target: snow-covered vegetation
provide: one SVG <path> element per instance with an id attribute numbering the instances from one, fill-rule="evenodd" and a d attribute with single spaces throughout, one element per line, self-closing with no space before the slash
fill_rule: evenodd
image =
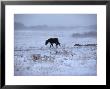
<path id="1" fill-rule="evenodd" d="M 56 30 L 52 31 L 48 30 L 15 30 L 14 35 L 14 75 L 17 76 L 96 76 L 97 74 L 97 46 L 95 45 L 86 45 L 89 44 L 96 44 L 96 37 L 78 37 L 80 38 L 72 36 L 77 33 L 71 30 Z M 61 44 L 62 45 L 57 48 L 55 46 L 51 48 L 50 47 L 49 43 L 46 47 L 45 42 L 46 40 L 52 37 L 58 37 Z M 76 47 L 75 44 L 80 44 L 81 46 L 76 45 Z M 79 32 L 81 32 L 80 29 Z M 82 46 L 83 45 L 85 46 Z"/>

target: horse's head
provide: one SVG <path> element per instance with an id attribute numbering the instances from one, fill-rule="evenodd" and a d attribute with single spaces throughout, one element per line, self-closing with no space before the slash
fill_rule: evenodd
<path id="1" fill-rule="evenodd" d="M 48 44 L 48 40 L 46 40 L 45 43 L 46 46 Z"/>

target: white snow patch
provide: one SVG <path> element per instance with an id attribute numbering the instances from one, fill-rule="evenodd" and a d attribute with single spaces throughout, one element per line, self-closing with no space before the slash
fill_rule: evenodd
<path id="1" fill-rule="evenodd" d="M 95 46 L 85 46 L 77 47 L 73 45 L 77 43 L 83 44 L 92 43 L 96 43 L 96 39 L 90 38 L 81 38 L 77 39 L 73 38 L 70 37 L 71 32 L 65 31 L 64 32 L 56 31 L 57 32 L 50 31 L 52 32 L 44 31 L 15 31 L 15 39 L 14 46 L 15 44 L 14 51 L 14 75 L 17 76 L 96 76 L 97 74 L 97 55 L 96 50 L 97 52 L 97 47 Z M 51 37 L 56 37 L 56 36 L 58 37 L 61 44 L 61 46 L 57 48 L 49 48 L 49 45 L 45 46 L 45 40 L 46 40 Z M 33 55 L 36 55 L 36 59 L 39 59 L 37 60 L 33 60 Z M 37 56 L 38 54 L 39 56 L 39 57 Z M 66 33 L 68 32 L 68 34 Z"/>

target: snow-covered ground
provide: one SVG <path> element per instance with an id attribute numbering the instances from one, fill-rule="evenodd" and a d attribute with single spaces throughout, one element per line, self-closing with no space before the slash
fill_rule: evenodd
<path id="1" fill-rule="evenodd" d="M 36 31 L 30 30 L 32 31 L 26 30 L 28 31 L 22 30 L 15 30 L 14 36 L 14 75 L 17 76 L 96 76 L 97 74 L 97 47 L 95 46 L 74 46 L 74 44 L 96 44 L 96 38 L 86 37 L 87 38 L 76 38 L 72 37 L 72 35 L 74 32 L 70 30 L 70 31 L 65 30 L 65 31 L 60 30 L 48 31 L 47 30 L 45 31 L 40 30 Z M 61 44 L 61 46 L 57 48 L 54 46 L 53 48 L 49 48 L 49 43 L 46 47 L 45 42 L 48 38 L 52 38 L 53 37 L 58 37 Z M 38 60 L 35 60 L 36 59 Z"/>

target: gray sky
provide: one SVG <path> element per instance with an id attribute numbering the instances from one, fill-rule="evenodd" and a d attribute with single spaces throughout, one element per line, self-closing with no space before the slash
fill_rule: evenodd
<path id="1" fill-rule="evenodd" d="M 84 26 L 93 25 L 97 24 L 97 15 L 95 14 L 15 14 L 14 17 L 14 21 L 17 22 L 23 23 L 25 26 L 32 26 L 41 25 L 56 26 Z"/>

